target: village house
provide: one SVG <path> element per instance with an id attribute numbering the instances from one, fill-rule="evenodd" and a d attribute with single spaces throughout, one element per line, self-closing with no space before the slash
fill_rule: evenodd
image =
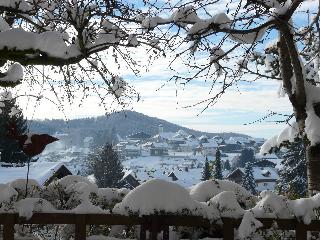
<path id="1" fill-rule="evenodd" d="M 72 175 L 72 172 L 66 167 L 64 163 L 52 162 L 34 162 L 36 163 L 31 163 L 29 175 L 29 179 L 33 179 L 37 181 L 41 185 L 47 185 L 51 183 L 54 179 L 60 179 L 68 175 Z M 12 181 L 16 179 L 27 179 L 27 166 L 22 167 L 0 167 L 0 183 L 7 183 Z"/>
<path id="2" fill-rule="evenodd" d="M 169 145 L 165 142 L 155 142 L 151 144 L 150 151 L 150 155 L 153 156 L 163 156 L 168 155 L 168 151 Z"/>
<path id="3" fill-rule="evenodd" d="M 183 143 L 179 144 L 178 149 L 178 151 L 183 152 L 195 152 L 197 147 L 198 145 L 199 147 L 199 141 L 195 139 L 188 139 Z"/>
<path id="4" fill-rule="evenodd" d="M 202 154 L 202 155 L 209 156 L 214 156 L 216 152 L 216 150 L 218 147 L 218 146 L 217 142 L 213 139 L 208 139 L 207 142 L 200 143 L 200 146 L 199 144 L 198 148 Z"/>
<path id="5" fill-rule="evenodd" d="M 143 132 L 138 132 L 133 134 L 132 134 L 126 137 L 127 140 L 136 140 L 140 142 L 141 144 L 141 142 L 145 142 L 149 140 L 151 137 L 152 136 Z"/>
<path id="6" fill-rule="evenodd" d="M 261 167 L 255 166 L 251 169 L 253 169 L 253 174 L 255 181 L 257 185 L 256 189 L 259 193 L 260 192 L 264 190 L 273 190 L 275 189 L 276 181 L 279 177 L 277 172 L 275 168 L 271 167 Z M 241 185 L 242 183 L 242 178 L 244 174 L 244 168 L 236 168 L 236 169 L 226 176 L 226 179 L 237 183 Z"/>
<path id="7" fill-rule="evenodd" d="M 242 149 L 242 145 L 238 142 L 233 139 L 234 138 L 229 138 L 229 139 L 222 141 L 220 146 L 219 146 L 222 151 L 224 152 L 233 153 L 240 152 Z"/>

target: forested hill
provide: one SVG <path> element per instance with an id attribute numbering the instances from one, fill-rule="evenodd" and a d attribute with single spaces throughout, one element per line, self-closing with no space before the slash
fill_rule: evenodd
<path id="1" fill-rule="evenodd" d="M 102 138 L 114 131 L 122 137 L 138 132 L 142 131 L 148 134 L 153 135 L 157 134 L 159 124 L 162 124 L 165 132 L 175 132 L 181 129 L 193 135 L 198 136 L 205 134 L 210 137 L 217 135 L 227 138 L 231 136 L 245 136 L 245 135 L 233 133 L 210 133 L 198 131 L 183 127 L 158 118 L 150 117 L 140 113 L 126 110 L 118 113 L 114 113 L 108 116 L 102 116 L 91 118 L 86 118 L 70 120 L 67 122 L 63 120 L 45 120 L 39 121 L 35 120 L 29 123 L 30 131 L 37 133 L 47 133 L 51 134 L 60 133 L 76 133 L 77 137 L 83 138 L 89 136 L 96 138 Z"/>

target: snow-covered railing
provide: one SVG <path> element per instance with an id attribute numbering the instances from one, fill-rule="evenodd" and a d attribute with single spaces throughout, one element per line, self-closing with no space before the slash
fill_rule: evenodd
<path id="1" fill-rule="evenodd" d="M 320 220 L 314 220 L 309 224 L 304 224 L 303 222 L 296 219 L 290 219 L 268 218 L 258 218 L 256 219 L 264 225 L 259 228 L 260 229 L 269 229 L 273 227 L 276 223 L 277 230 L 295 230 L 295 239 L 298 240 L 307 240 L 307 232 L 310 231 L 320 232 Z M 242 221 L 242 219 L 223 218 L 223 239 L 226 240 L 231 240 L 235 239 L 234 229 L 239 227 Z"/>
<path id="2" fill-rule="evenodd" d="M 210 228 L 210 222 L 206 219 L 196 216 L 159 215 L 141 216 L 126 216 L 110 214 L 86 214 L 64 213 L 34 213 L 30 219 L 28 219 L 21 217 L 17 214 L 10 213 L 0 214 L 0 225 L 3 225 L 3 240 L 14 240 L 14 224 L 39 224 L 43 225 L 56 224 L 75 224 L 75 240 L 86 240 L 86 225 L 105 225 L 109 226 L 116 225 L 122 225 L 131 226 L 140 225 L 140 240 L 145 240 L 147 235 L 147 231 L 150 231 L 149 239 L 156 240 L 158 233 L 162 232 L 163 240 L 169 240 L 169 226 L 178 226 L 199 227 Z"/>
<path id="3" fill-rule="evenodd" d="M 158 233 L 162 233 L 162 240 L 169 240 L 169 227 L 172 226 L 198 227 L 205 228 L 215 227 L 216 223 L 212 223 L 208 220 L 198 216 L 168 215 L 131 216 L 126 216 L 110 214 L 86 214 L 64 213 L 36 213 L 29 219 L 21 217 L 17 214 L 10 213 L 0 214 L 0 225 L 3 225 L 3 240 L 14 240 L 14 224 L 39 224 L 43 225 L 54 224 L 75 224 L 75 240 L 86 240 L 86 225 L 106 225 L 110 226 L 115 225 L 122 225 L 131 226 L 140 225 L 140 240 L 145 240 L 147 237 L 147 231 L 149 231 L 149 239 L 153 240 L 157 239 Z M 285 219 L 257 218 L 263 225 L 260 229 L 265 229 L 272 228 L 276 222 L 277 230 L 295 230 L 296 240 L 307 240 L 307 231 L 320 231 L 320 220 L 314 220 L 309 224 L 307 225 L 296 219 Z M 223 236 L 216 236 L 226 240 L 234 240 L 234 229 L 239 227 L 243 219 L 223 218 Z"/>

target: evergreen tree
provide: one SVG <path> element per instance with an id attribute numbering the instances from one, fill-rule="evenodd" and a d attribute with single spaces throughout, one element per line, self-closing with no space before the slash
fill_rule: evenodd
<path id="1" fill-rule="evenodd" d="M 224 164 L 224 170 L 226 170 L 230 171 L 231 169 L 230 161 L 227 159 Z"/>
<path id="2" fill-rule="evenodd" d="M 94 153 L 89 155 L 88 160 L 88 169 L 87 171 L 88 175 L 93 174 L 96 180 L 97 185 L 101 188 L 110 187 L 118 188 L 123 186 L 120 181 L 124 175 L 123 171 L 123 167 L 117 154 L 114 150 L 111 144 L 106 144 L 103 148 L 98 151 Z"/>
<path id="3" fill-rule="evenodd" d="M 296 198 L 305 197 L 307 192 L 307 173 L 306 154 L 305 149 L 303 143 L 301 139 L 297 140 L 296 141 L 288 145 L 288 151 L 282 156 L 283 160 L 282 163 L 283 167 L 279 171 L 279 179 L 277 183 L 277 189 L 279 194 L 283 194 L 287 195 L 292 198 Z"/>
<path id="4" fill-rule="evenodd" d="M 201 180 L 204 181 L 210 179 L 211 177 L 210 165 L 209 164 L 208 159 L 206 156 L 205 163 L 203 169 L 202 176 Z"/>
<path id="5" fill-rule="evenodd" d="M 221 154 L 220 150 L 218 149 L 220 148 L 217 148 L 216 153 L 216 158 L 213 165 L 213 177 L 216 179 L 221 179 L 223 178 L 222 171 Z"/>
<path id="6" fill-rule="evenodd" d="M 28 131 L 27 125 L 22 113 L 17 104 L 15 99 L 11 97 L 11 92 L 3 92 L 0 101 L 0 143 L 1 161 L 9 163 L 24 163 L 28 161 L 27 156 L 23 153 L 21 148 L 19 146 L 17 141 L 10 136 L 9 131 L 9 125 L 15 125 L 18 135 L 25 135 Z"/>
<path id="7" fill-rule="evenodd" d="M 242 150 L 240 155 L 239 158 L 235 159 L 235 161 L 233 163 L 233 168 L 241 167 L 245 167 L 245 164 L 249 162 L 252 163 L 255 161 L 254 152 L 255 151 L 251 148 L 246 148 Z"/>
<path id="8" fill-rule="evenodd" d="M 253 194 L 256 194 L 256 185 L 255 180 L 253 174 L 252 163 L 249 162 L 245 164 L 244 173 L 242 180 L 242 186 Z"/>

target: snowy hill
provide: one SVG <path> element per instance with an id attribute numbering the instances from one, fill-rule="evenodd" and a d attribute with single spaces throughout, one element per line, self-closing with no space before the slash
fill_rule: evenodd
<path id="1" fill-rule="evenodd" d="M 169 122 L 168 121 L 152 117 L 137 112 L 125 110 L 118 113 L 114 113 L 108 116 L 101 116 L 94 118 L 87 118 L 70 120 L 67 122 L 63 120 L 47 120 L 37 121 L 37 120 L 29 122 L 31 132 L 55 134 L 56 132 L 69 134 L 73 145 L 81 146 L 83 144 L 83 140 L 87 137 L 93 137 L 95 145 L 101 145 L 105 143 L 106 139 L 110 140 L 115 134 L 119 134 L 122 138 L 128 135 L 142 131 L 147 134 L 154 135 L 158 133 L 158 127 L 161 123 L 165 131 L 170 132 L 176 132 L 181 129 L 196 136 L 207 135 L 209 138 L 217 135 L 227 139 L 230 137 L 245 137 L 246 135 L 234 133 L 208 133 L 186 128 Z"/>

